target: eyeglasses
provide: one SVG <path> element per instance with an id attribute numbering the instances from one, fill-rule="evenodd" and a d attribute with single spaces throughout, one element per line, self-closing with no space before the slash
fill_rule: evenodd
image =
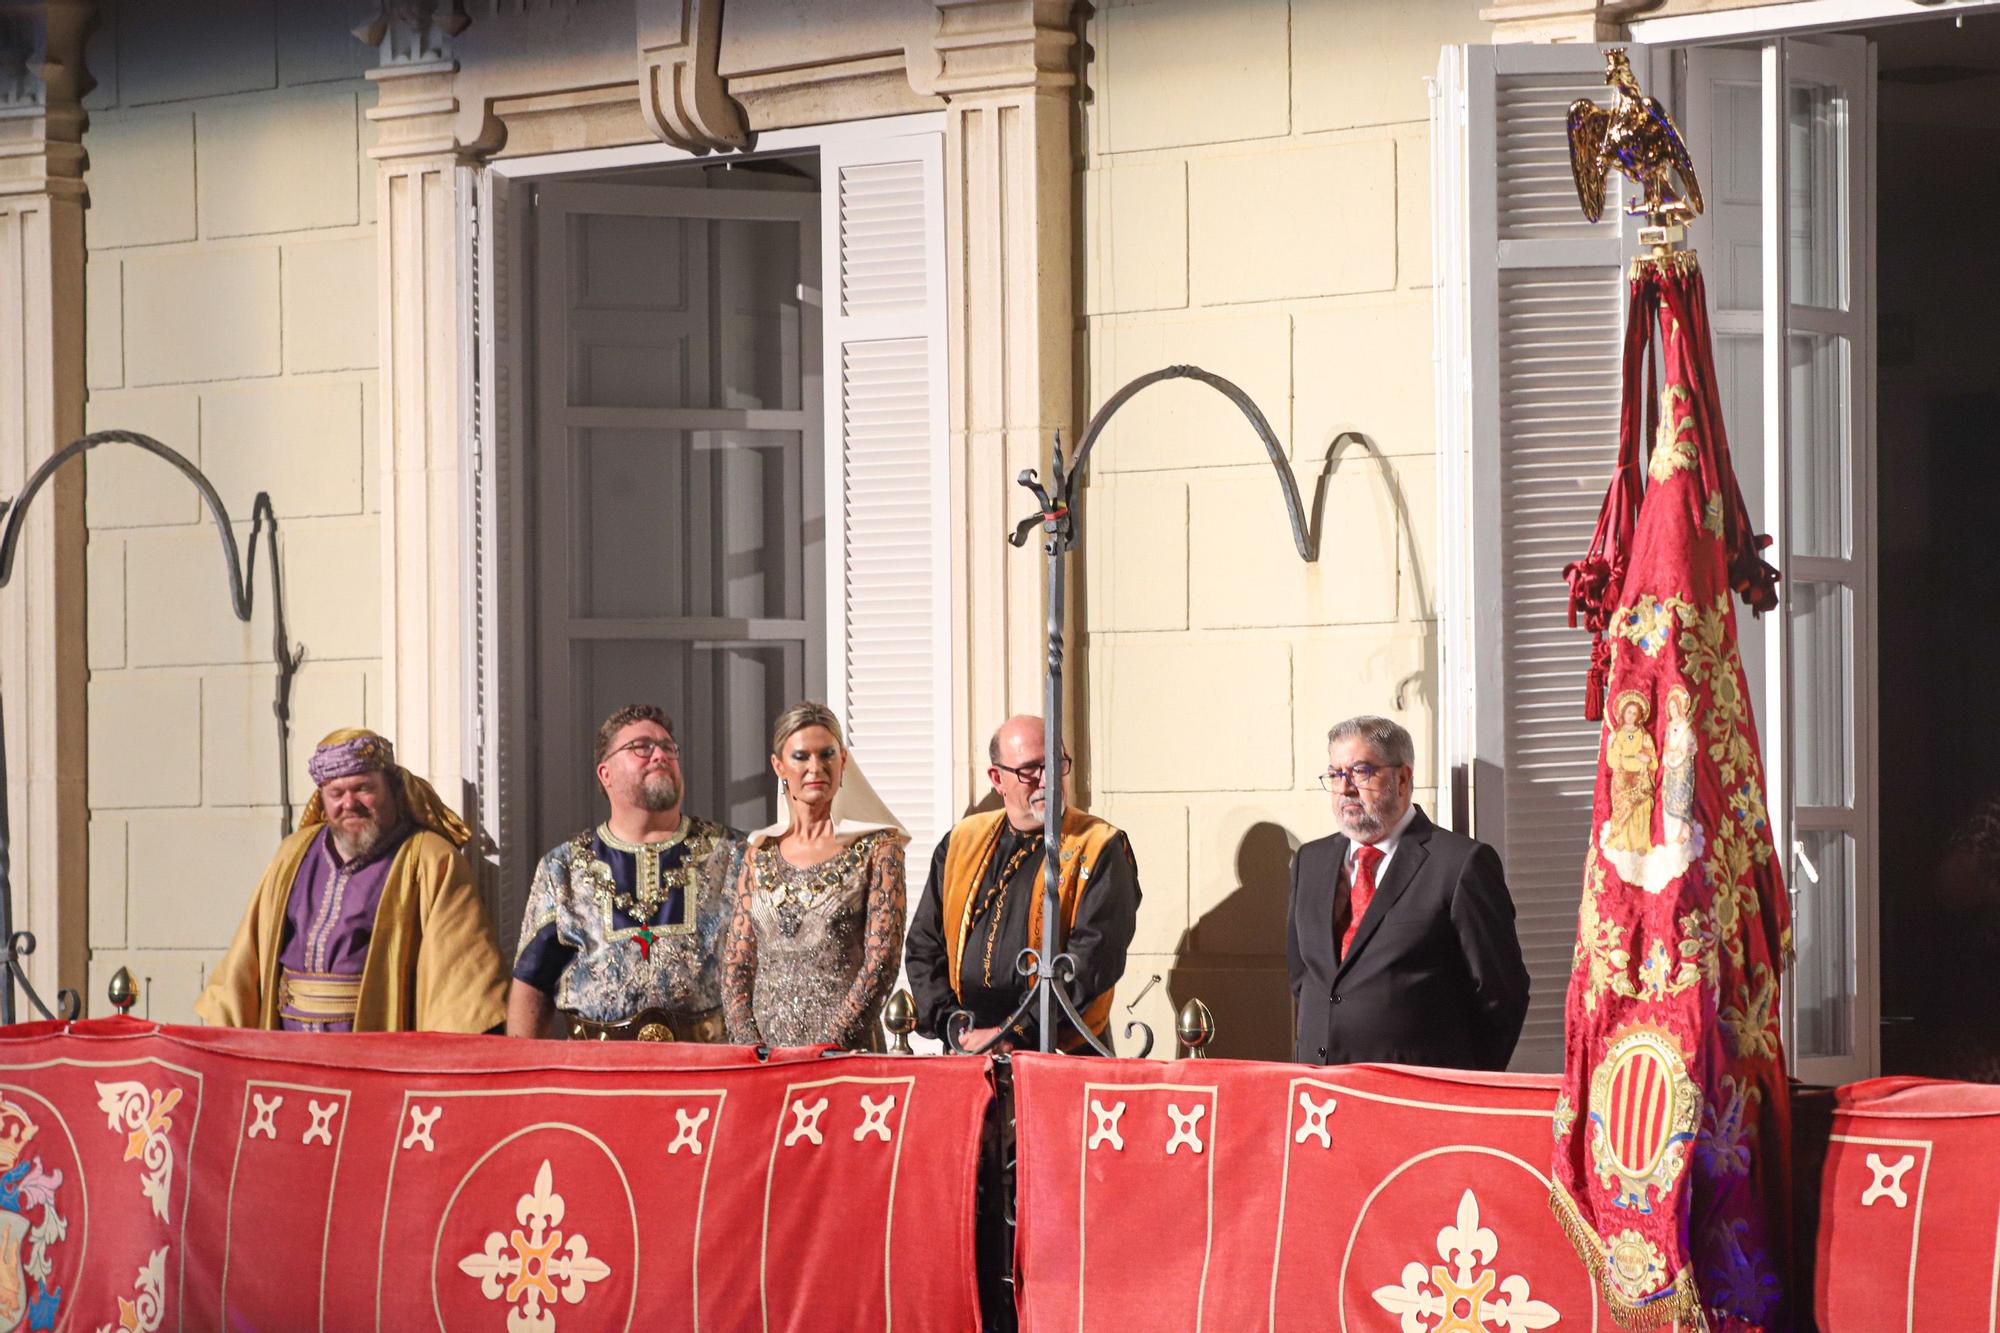
<path id="1" fill-rule="evenodd" d="M 1380 765 L 1360 761 L 1345 768 L 1333 767 L 1318 776 L 1318 781 L 1322 789 L 1330 792 L 1344 790 L 1350 778 L 1357 787 L 1369 787 L 1378 777 L 1398 771 L 1403 765 Z"/>
<path id="2" fill-rule="evenodd" d="M 1024 784 L 1031 787 L 1040 786 L 1046 781 L 1046 762 L 1036 762 L 1016 767 L 1012 767 L 995 763 L 993 767 L 999 771 L 1011 774 Z M 1065 777 L 1069 775 L 1073 766 L 1073 759 L 1066 754 L 1062 758 L 1061 774 Z"/>
<path id="3" fill-rule="evenodd" d="M 640 737 L 615 748 L 609 753 L 614 754 L 630 751 L 643 762 L 648 762 L 657 753 L 663 753 L 670 759 L 678 757 L 678 745 L 670 739 L 662 741 L 647 737 Z"/>

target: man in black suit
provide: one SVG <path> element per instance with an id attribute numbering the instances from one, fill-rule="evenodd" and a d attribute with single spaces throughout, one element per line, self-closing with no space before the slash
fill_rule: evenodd
<path id="1" fill-rule="evenodd" d="M 1287 936 L 1287 959 L 1296 1020 L 1295 1060 L 1321 1064 L 1383 1062 L 1486 1070 L 1504 1070 L 1518 1041 L 1528 1001 L 1529 981 L 1515 930 L 1514 911 L 1497 855 L 1490 847 L 1436 826 L 1412 802 L 1414 748 L 1409 732 L 1392 720 L 1365 715 L 1339 723 L 1329 732 L 1329 767 L 1320 782 L 1330 792 L 1341 833 L 1302 845 L 1294 859 Z"/>

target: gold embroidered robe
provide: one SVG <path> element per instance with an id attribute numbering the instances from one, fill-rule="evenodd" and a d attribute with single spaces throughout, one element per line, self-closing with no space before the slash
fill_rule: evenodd
<path id="1" fill-rule="evenodd" d="M 354 1031 L 415 1031 L 484 1032 L 504 1022 L 506 974 L 481 897 L 465 859 L 445 837 L 422 827 L 411 833 L 394 854 L 377 907 L 353 1027 Z M 284 840 L 257 887 L 225 957 L 214 971 L 195 1007 L 204 1022 L 214 1026 L 279 1029 L 278 971 L 288 902 L 305 857 L 322 826 L 313 821 Z"/>

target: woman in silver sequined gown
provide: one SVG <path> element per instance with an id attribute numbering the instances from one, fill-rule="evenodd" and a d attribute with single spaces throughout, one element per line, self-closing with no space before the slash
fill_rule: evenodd
<path id="1" fill-rule="evenodd" d="M 807 702 L 788 708 L 773 727 L 772 764 L 781 786 L 779 821 L 754 833 L 736 888 L 723 965 L 724 1008 L 731 1041 L 748 1044 L 795 1045 L 830 1043 L 854 1049 L 882 1049 L 879 1014 L 899 969 L 905 911 L 904 846 L 909 837 L 869 789 L 845 748 L 838 721 L 824 705 Z"/>

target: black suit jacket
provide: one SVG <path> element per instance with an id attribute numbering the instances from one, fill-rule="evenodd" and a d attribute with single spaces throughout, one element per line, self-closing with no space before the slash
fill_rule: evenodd
<path id="1" fill-rule="evenodd" d="M 1515 930 L 1514 909 L 1497 855 L 1490 847 L 1432 824 L 1419 807 L 1399 842 L 1345 959 L 1336 959 L 1335 912 L 1346 905 L 1339 881 L 1351 840 L 1342 834 L 1302 845 L 1293 863 L 1286 957 L 1296 1017 L 1295 1060 L 1323 1064 L 1382 1062 L 1489 1070 L 1504 1069 L 1518 1040 L 1528 1002 L 1529 979 Z"/>

